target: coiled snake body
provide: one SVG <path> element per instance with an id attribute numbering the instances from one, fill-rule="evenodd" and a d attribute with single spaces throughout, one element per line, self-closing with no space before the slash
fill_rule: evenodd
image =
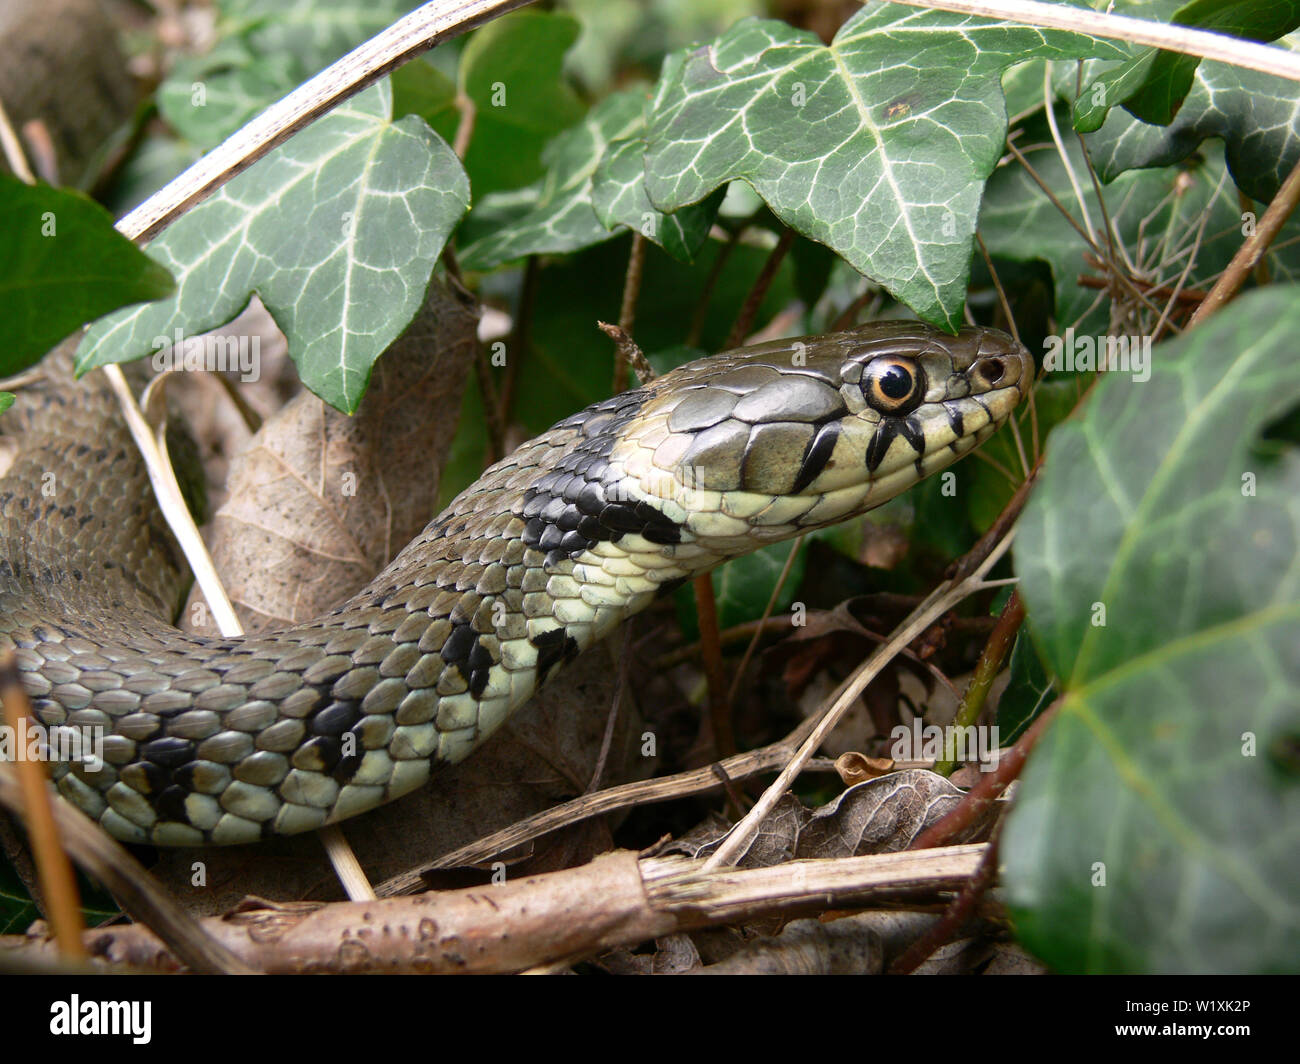
<path id="1" fill-rule="evenodd" d="M 179 561 L 111 395 L 92 381 L 51 380 L 27 390 L 6 418 L 6 430 L 25 430 L 24 445 L 0 488 L 0 645 L 14 648 L 37 718 L 49 728 L 99 729 L 103 761 L 54 762 L 58 790 L 119 839 L 163 845 L 228 844 L 308 830 L 361 812 L 420 787 L 436 764 L 458 762 L 486 739 L 557 667 L 652 601 L 663 589 L 758 547 L 860 514 L 948 464 L 986 439 L 1026 394 L 1034 373 L 1029 353 L 1002 333 L 969 327 L 954 337 L 915 323 L 881 323 L 831 335 L 765 344 L 698 361 L 564 420 L 486 471 L 362 590 L 323 618 L 280 631 L 236 640 L 193 636 L 169 626 L 177 604 Z"/>

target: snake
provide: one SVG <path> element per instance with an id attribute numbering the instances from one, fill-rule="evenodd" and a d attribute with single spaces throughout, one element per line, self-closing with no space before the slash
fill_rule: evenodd
<path id="1" fill-rule="evenodd" d="M 465 759 L 569 660 L 670 590 L 734 557 L 862 514 L 952 463 L 990 437 L 1031 390 L 1035 364 L 1026 349 L 1002 331 L 968 325 L 952 335 L 918 322 L 890 321 L 820 335 L 760 343 L 703 358 L 589 406 L 519 447 L 452 500 L 369 584 L 320 618 L 274 631 L 233 638 L 189 634 L 172 625 L 188 577 L 114 396 L 104 383 L 54 372 L 27 386 L 2 421 L 18 448 L 0 487 L 0 649 L 11 649 L 48 754 L 68 732 L 98 740 L 86 757 L 49 758 L 57 791 L 119 840 L 165 846 L 243 844 L 339 822 L 413 791 L 439 767 Z"/>

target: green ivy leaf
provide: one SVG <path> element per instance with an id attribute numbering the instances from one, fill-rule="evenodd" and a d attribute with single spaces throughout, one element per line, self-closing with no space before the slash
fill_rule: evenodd
<path id="1" fill-rule="evenodd" d="M 1111 108 L 1121 104 L 1131 114 L 1148 124 L 1168 125 L 1177 114 L 1193 84 L 1200 57 L 1150 48 L 1124 64 L 1100 74 L 1081 94 L 1075 106 L 1074 127 L 1082 133 L 1099 130 Z M 1300 3 L 1295 0 L 1235 0 L 1227 5 L 1221 0 L 1190 0 L 1171 15 L 1170 22 L 1256 41 L 1273 41 L 1300 26 Z"/>
<path id="2" fill-rule="evenodd" d="M 32 923 L 40 917 L 40 913 L 30 897 L 22 880 L 8 857 L 0 853 L 0 935 L 23 935 Z M 76 874 L 77 889 L 81 899 L 81 914 L 88 927 L 97 927 L 119 916 L 121 912 L 109 891 L 90 880 L 78 870 Z"/>
<path id="3" fill-rule="evenodd" d="M 648 125 L 647 183 L 651 201 L 668 212 L 695 203 L 731 179 L 747 180 L 786 225 L 827 245 L 929 321 L 955 329 L 960 322 L 981 191 L 1003 150 L 1007 116 L 999 78 L 1006 68 L 1029 58 L 1124 57 L 1129 53 L 1113 44 L 1088 36 L 881 3 L 853 15 L 827 48 L 815 35 L 772 20 L 743 21 L 706 47 L 669 56 L 659 82 Z"/>
<path id="4" fill-rule="evenodd" d="M 793 547 L 791 541 L 774 544 L 730 561 L 711 574 L 719 629 L 723 630 L 761 617 Z M 693 586 L 685 585 L 674 594 L 675 607 L 686 638 L 697 638 L 699 630 L 697 605 Z M 782 612 L 790 607 L 802 582 L 807 558 L 806 549 L 800 548 L 774 607 L 774 613 Z"/>
<path id="5" fill-rule="evenodd" d="M 997 710 L 998 741 L 1004 747 L 1014 743 L 1026 729 L 1057 698 L 1057 691 L 1028 635 L 1022 631 L 1017 637 L 1011 654 L 1009 682 L 998 701 Z"/>
<path id="6" fill-rule="evenodd" d="M 410 114 L 418 114 L 446 140 L 453 139 L 459 113 L 456 109 L 457 86 L 453 80 L 436 67 L 424 56 L 411 61 L 398 68 L 390 77 L 393 94 L 393 112 L 395 119 Z"/>
<path id="7" fill-rule="evenodd" d="M 523 11 L 496 20 L 471 35 L 460 58 L 458 73 L 461 90 L 475 105 L 473 133 L 465 160 L 477 201 L 495 190 L 523 186 L 545 175 L 541 155 L 547 141 L 582 118 L 584 106 L 562 76 L 565 56 L 581 30 L 577 20 L 565 14 Z"/>
<path id="8" fill-rule="evenodd" d="M 208 54 L 182 57 L 157 91 L 160 112 L 183 136 L 206 149 L 216 145 L 266 107 L 335 60 L 379 32 L 417 4 L 409 0 L 247 0 L 224 0 L 218 25 L 219 41 Z"/>
<path id="9" fill-rule="evenodd" d="M 78 353 L 78 369 L 130 360 L 162 347 L 178 328 L 193 336 L 230 321 L 257 293 L 289 340 L 289 349 L 305 384 L 330 404 L 350 413 L 363 396 L 373 362 L 407 325 L 422 302 L 431 272 L 449 233 L 467 208 L 469 193 L 465 172 L 450 149 L 416 115 L 392 122 L 390 91 L 386 81 L 351 99 L 258 162 L 175 223 L 148 248 L 151 255 L 174 270 L 181 281 L 177 295 L 167 301 L 109 317 L 91 328 Z"/>
<path id="10" fill-rule="evenodd" d="M 459 257 L 466 268 L 484 270 L 530 254 L 571 252 L 609 239 L 616 233 L 601 222 L 591 204 L 593 174 L 610 145 L 640 132 L 645 95 L 636 91 L 625 91 L 606 98 L 589 112 L 582 122 L 552 139 L 541 156 L 548 172 L 542 179 L 527 188 L 485 196 L 467 223 L 466 236 L 469 242 Z"/>
<path id="11" fill-rule="evenodd" d="M 726 189 L 720 189 L 702 204 L 665 215 L 653 206 L 646 191 L 644 165 L 645 141 L 637 137 L 613 144 L 598 167 L 593 179 L 592 205 L 601 223 L 609 228 L 624 226 L 638 232 L 681 261 L 692 261 L 707 237 Z"/>
<path id="12" fill-rule="evenodd" d="M 214 147 L 271 103 L 283 96 L 307 76 L 292 56 L 282 53 L 259 56 L 240 37 L 221 40 L 208 54 L 181 57 L 156 93 L 156 102 L 161 113 L 180 136 L 205 150 Z"/>
<path id="13" fill-rule="evenodd" d="M 81 193 L 41 185 L 30 186 L 7 174 L 0 174 L 0 232 L 5 233 L 5 253 L 0 258 L 0 319 L 5 323 L 6 341 L 0 354 L 0 375 L 11 375 L 35 363 L 51 348 L 83 324 L 119 307 L 165 297 L 176 288 L 170 273 L 115 230 L 111 217 L 103 208 Z"/>
<path id="14" fill-rule="evenodd" d="M 1300 773 L 1286 756 L 1300 732 L 1300 568 L 1296 563 L 1300 508 L 1300 452 L 1292 445 L 1258 446 L 1261 432 L 1300 402 L 1300 362 L 1292 356 L 1300 324 L 1300 288 L 1278 286 L 1245 295 L 1187 336 L 1156 348 L 1155 370 L 1144 385 L 1112 373 L 1099 381 L 1081 416 L 1056 428 L 1039 486 L 1022 517 L 1014 551 L 1031 633 L 1063 696 L 1058 717 L 1033 753 L 1001 839 L 1005 892 L 1024 944 L 1059 971 L 1194 972 L 1295 972 L 1300 962 Z"/>
<path id="15" fill-rule="evenodd" d="M 1271 202 L 1288 173 L 1300 159 L 1300 115 L 1295 107 L 1296 85 L 1293 81 L 1207 60 L 1197 68 L 1193 84 L 1178 114 L 1168 126 L 1149 126 L 1120 109 L 1112 110 L 1103 126 L 1086 138 L 1101 180 L 1109 182 L 1131 169 L 1167 166 L 1193 155 L 1208 138 L 1222 138 L 1228 168 L 1237 186 L 1258 202 Z M 1294 52 L 1300 50 L 1300 37 L 1293 35 L 1278 42 L 1278 46 Z"/>

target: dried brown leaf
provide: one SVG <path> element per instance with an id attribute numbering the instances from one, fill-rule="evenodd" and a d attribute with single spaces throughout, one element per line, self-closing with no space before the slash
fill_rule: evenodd
<path id="1" fill-rule="evenodd" d="M 947 779 L 925 769 L 908 769 L 850 787 L 830 802 L 813 810 L 803 805 L 794 794 L 786 792 L 763 822 L 737 866 L 744 868 L 768 867 L 792 860 L 866 855 L 906 850 L 920 833 L 951 811 L 965 794 Z M 664 852 L 680 852 L 692 857 L 708 857 L 721 843 L 726 831 L 712 824 L 670 845 Z M 953 842 L 967 842 L 978 838 L 989 825 L 986 817 Z"/>
<path id="2" fill-rule="evenodd" d="M 455 433 L 467 371 L 475 349 L 475 316 L 435 280 L 420 315 L 376 364 L 369 390 L 355 417 L 341 414 L 309 392 L 299 394 L 257 432 L 246 451 L 232 462 L 227 499 L 212 522 L 210 549 L 247 633 L 308 620 L 359 589 L 435 516 L 439 471 Z M 199 631 L 210 632 L 211 617 L 192 600 L 185 619 Z"/>

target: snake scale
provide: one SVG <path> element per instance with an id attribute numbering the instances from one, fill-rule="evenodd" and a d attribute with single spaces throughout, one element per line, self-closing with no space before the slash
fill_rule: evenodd
<path id="1" fill-rule="evenodd" d="M 0 646 L 13 648 L 39 723 L 101 737 L 102 761 L 56 761 L 51 767 L 60 792 L 119 839 L 163 845 L 232 844 L 309 830 L 363 812 L 421 786 L 436 765 L 460 761 L 494 732 L 558 667 L 679 582 L 769 543 L 861 514 L 952 462 L 990 436 L 1027 393 L 1034 374 L 1030 354 L 1003 333 L 969 326 L 953 337 L 917 323 L 888 322 L 828 335 L 761 344 L 703 359 L 589 407 L 520 447 L 453 500 L 369 585 L 323 617 L 276 632 L 230 639 L 189 635 L 172 627 L 183 567 L 111 395 L 93 376 L 75 383 L 53 371 L 23 392 L 3 427 L 20 433 L 20 452 L 0 485 Z"/>

